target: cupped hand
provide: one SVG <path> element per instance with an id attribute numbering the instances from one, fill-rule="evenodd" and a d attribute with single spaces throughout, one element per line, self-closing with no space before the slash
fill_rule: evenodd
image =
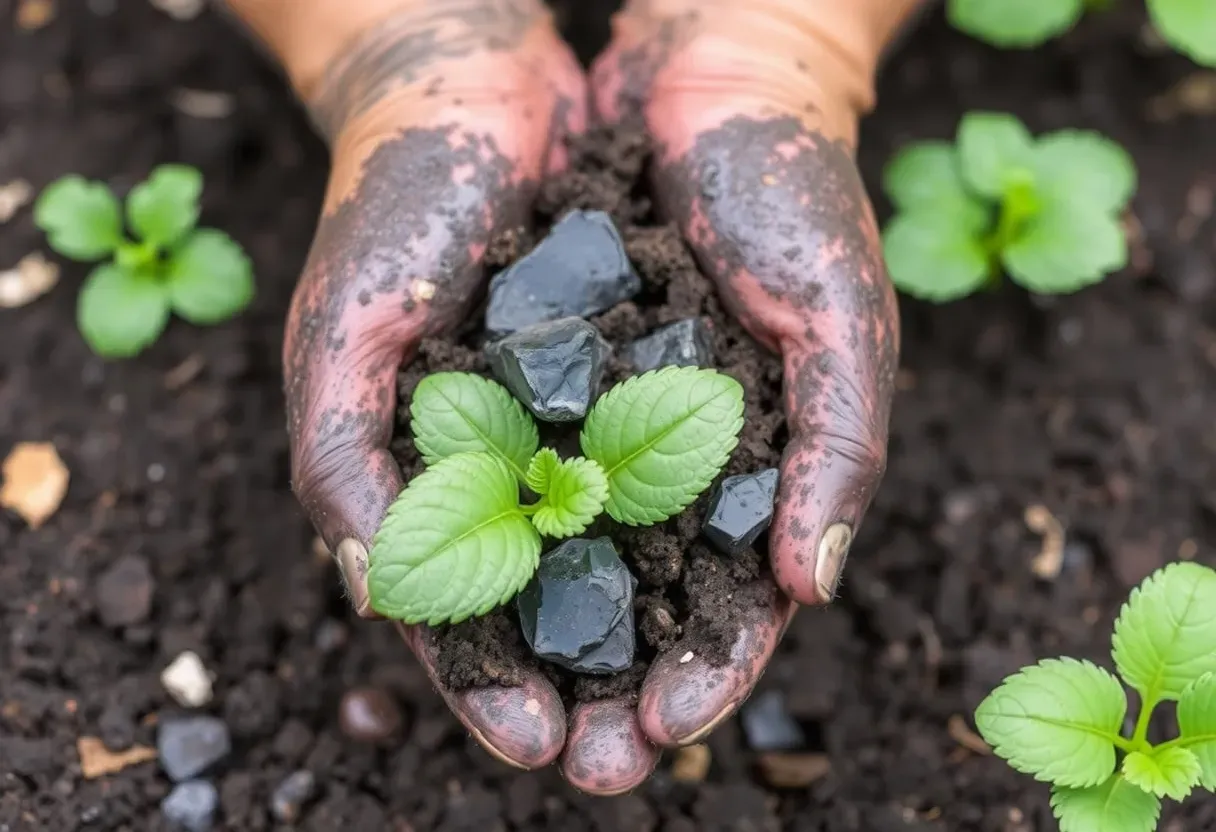
<path id="1" fill-rule="evenodd" d="M 539 0 L 472 4 L 447 0 L 365 0 L 362 6 L 333 7 L 335 27 L 377 6 L 386 12 L 335 54 L 315 81 L 296 82 L 332 148 L 332 171 L 317 232 L 290 308 L 283 355 L 294 489 L 340 567 L 353 606 L 361 616 L 373 617 L 366 582 L 368 549 L 386 510 L 402 488 L 401 472 L 387 449 L 394 422 L 396 373 L 425 337 L 446 331 L 460 319 L 480 289 L 481 259 L 493 234 L 527 221 L 534 188 L 546 172 L 562 165 L 563 134 L 582 127 L 586 97 L 582 72 L 553 31 Z M 401 626 L 401 632 L 458 718 L 491 753 L 510 764 L 529 769 L 552 763 L 564 746 L 567 716 L 553 686 L 538 673 L 516 688 L 445 691 L 436 678 L 434 643 L 427 629 Z"/>
<path id="2" fill-rule="evenodd" d="M 677 223 L 725 301 L 754 336 L 783 355 L 790 436 L 770 544 L 775 582 L 766 587 L 772 603 L 741 621 L 730 665 L 717 669 L 671 657 L 652 666 L 637 708 L 622 699 L 580 704 L 567 716 L 553 687 L 538 673 L 517 687 L 445 691 L 436 678 L 434 643 L 425 627 L 400 630 L 459 719 L 492 754 L 520 768 L 538 768 L 561 756 L 562 772 L 575 787 L 601 795 L 623 792 L 645 781 L 658 761 L 658 749 L 697 741 L 730 715 L 752 691 L 797 603 L 824 603 L 833 596 L 846 553 L 882 472 L 898 331 L 893 297 L 883 269 L 875 223 L 851 158 L 857 115 L 868 103 L 869 77 L 892 7 L 916 6 L 917 0 L 857 0 L 850 15 L 834 0 L 774 0 L 746 10 L 727 0 L 637 0 L 618 21 L 614 45 L 596 66 L 593 97 L 603 118 L 641 112 L 662 152 L 654 183 L 661 208 Z M 395 372 L 425 336 L 444 331 L 461 317 L 480 287 L 480 259 L 496 231 L 526 222 L 535 183 L 563 164 L 562 137 L 585 121 L 583 77 L 536 0 L 369 0 L 359 7 L 326 0 L 346 22 L 352 10 L 395 9 L 345 44 L 314 82 L 297 83 L 333 149 L 333 169 L 318 232 L 292 304 L 284 352 L 294 488 L 339 564 L 358 613 L 372 618 L 366 586 L 367 554 L 372 536 L 403 482 L 387 447 L 393 425 Z M 844 32 L 844 44 L 824 36 Z"/>
<path id="3" fill-rule="evenodd" d="M 662 214 L 676 223 L 728 308 L 757 340 L 779 352 L 783 360 L 788 443 L 784 451 L 777 508 L 768 539 L 773 578 L 765 578 L 770 604 L 743 614 L 728 666 L 719 668 L 669 652 L 651 667 L 638 703 L 638 765 L 647 742 L 666 748 L 697 742 L 735 712 L 761 676 L 798 604 L 825 604 L 834 597 L 853 538 L 885 469 L 888 418 L 899 344 L 898 311 L 882 258 L 878 228 L 853 158 L 858 116 L 870 106 L 872 75 L 881 49 L 920 0 L 771 0 L 753 5 L 717 0 L 636 0 L 615 20 L 614 42 L 592 70 L 595 115 L 610 121 L 641 116 L 658 149 L 652 189 Z M 598 789 L 618 776 L 598 750 L 608 737 L 625 735 L 608 714 L 622 713 L 619 702 L 584 705 L 586 727 L 574 722 L 563 763 L 567 777 L 582 788 Z"/>

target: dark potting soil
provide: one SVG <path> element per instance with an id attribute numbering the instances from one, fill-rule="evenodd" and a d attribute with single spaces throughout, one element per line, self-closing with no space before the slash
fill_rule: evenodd
<path id="1" fill-rule="evenodd" d="M 713 341 L 714 367 L 741 382 L 745 392 L 745 424 L 724 475 L 755 472 L 779 465 L 784 426 L 781 402 L 781 365 L 778 358 L 758 345 L 722 308 L 709 281 L 701 275 L 674 226 L 660 223 L 652 212 L 646 185 L 650 148 L 641 126 L 595 129 L 572 143 L 570 170 L 543 185 L 533 235 L 524 228 L 508 232 L 491 246 L 491 268 L 501 268 L 524 256 L 553 223 L 572 210 L 600 210 L 611 214 L 643 286 L 640 294 L 591 320 L 614 349 L 600 391 L 636 373 L 625 357 L 628 343 L 664 324 L 697 316 L 707 323 Z M 765 537 L 739 555 L 729 557 L 713 549 L 700 533 L 710 491 L 682 513 L 659 526 L 630 530 L 603 515 L 582 537 L 610 536 L 639 582 L 635 599 L 638 649 L 633 667 L 612 676 L 582 675 L 534 658 L 521 636 L 514 602 L 486 616 L 440 629 L 439 674 L 444 683 L 457 690 L 475 686 L 520 684 L 522 666 L 538 666 L 576 701 L 637 694 L 650 660 L 661 651 L 694 652 L 716 667 L 727 663 L 741 606 L 765 603 L 764 588 L 756 583 L 765 565 Z M 480 310 L 465 331 L 423 343 L 419 357 L 399 373 L 399 425 L 393 448 L 407 478 L 423 469 L 409 431 L 409 404 L 414 388 L 425 375 L 446 370 L 469 371 L 490 375 L 480 350 L 485 341 Z M 578 440 L 576 427 L 542 426 L 542 437 L 562 448 Z"/>
<path id="2" fill-rule="evenodd" d="M 984 753 L 967 732 L 971 710 L 1004 675 L 1042 656 L 1065 654 L 1107 662 L 1110 623 L 1130 588 L 1154 568 L 1182 556 L 1216 564 L 1216 298 L 1216 118 L 1189 112 L 1169 90 L 1197 69 L 1142 37 L 1143 3 L 1124 3 L 1041 51 L 999 52 L 950 31 L 936 14 L 891 59 L 860 143 L 861 166 L 882 215 L 881 164 L 909 139 L 951 136 L 961 112 L 979 107 L 1015 112 L 1037 131 L 1073 126 L 1101 129 L 1127 146 L 1140 166 L 1132 266 L 1098 287 L 1047 303 L 1011 289 L 939 308 L 903 302 L 903 355 L 886 478 L 862 527 L 836 605 L 796 616 L 758 691 L 776 695 L 805 733 L 804 758 L 778 758 L 750 747 L 736 719 L 707 738 L 703 778 L 690 751 L 667 754 L 653 778 L 630 795 L 596 800 L 572 791 L 553 768 L 525 775 L 491 760 L 451 716 L 390 626 L 355 620 L 288 486 L 280 356 L 285 308 L 312 236 L 327 160 L 278 75 L 216 16 L 177 23 L 140 0 L 59 2 L 44 28 L 23 31 L 0 2 L 0 186 L 22 176 L 37 188 L 71 170 L 129 188 L 159 162 L 186 161 L 206 172 L 203 222 L 234 234 L 254 259 L 260 293 L 248 315 L 213 330 L 172 323 L 163 340 L 137 361 L 109 363 L 91 357 L 74 328 L 75 294 L 88 269 L 65 264 L 59 286 L 29 307 L 0 310 L 0 456 L 20 441 L 53 440 L 72 474 L 62 508 L 37 531 L 0 511 L 0 828 L 13 832 L 159 832 L 167 827 L 157 807 L 171 786 L 155 761 L 91 780 L 82 776 L 77 740 L 98 737 L 113 751 L 156 744 L 156 725 L 180 713 L 157 679 L 161 669 L 188 648 L 215 674 L 215 699 L 202 710 L 223 719 L 233 734 L 232 752 L 209 777 L 220 793 L 217 829 L 244 832 L 287 828 L 271 818 L 271 795 L 298 769 L 313 773 L 318 791 L 299 811 L 296 830 L 632 832 L 1050 832 L 1048 790 Z M 133 558 L 148 568 L 151 606 L 135 623 L 106 623 L 108 572 Z M 369 686 L 379 690 L 374 714 L 397 708 L 396 729 L 380 744 L 338 715 L 345 692 Z M 0 269 L 45 246 L 26 207 L 0 226 Z M 1045 540 L 1023 518 L 1029 506 L 1045 506 L 1065 531 L 1059 574 L 1033 572 Z M 1201 798 L 1167 806 L 1161 828 L 1173 832 L 1216 830 L 1216 806 Z M 819 774 L 805 788 L 779 786 L 791 764 Z"/>

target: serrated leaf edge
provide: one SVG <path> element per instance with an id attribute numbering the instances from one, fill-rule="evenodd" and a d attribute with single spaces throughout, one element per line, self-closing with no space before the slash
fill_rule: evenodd
<path id="1" fill-rule="evenodd" d="M 397 619 L 408 625 L 426 623 L 429 627 L 445 623 L 456 624 L 473 617 L 477 617 L 506 602 L 520 591 L 531 577 L 539 561 L 540 541 L 537 536 L 531 567 L 521 571 L 519 579 L 507 585 L 498 596 L 487 600 L 465 614 L 452 615 L 440 613 L 401 616 Z M 442 548 L 433 552 L 427 560 L 432 560 L 448 549 L 480 530 L 507 517 L 517 515 L 527 522 L 516 501 L 510 509 L 498 513 L 444 543 Z M 457 453 L 445 458 L 439 462 L 457 460 L 462 457 L 484 457 L 497 465 L 514 481 L 508 465 L 496 454 L 478 451 Z M 389 512 L 393 511 L 397 503 L 410 487 L 425 490 L 428 477 L 433 478 L 440 473 L 438 464 L 421 473 L 410 482 L 390 507 Z M 369 558 L 374 558 L 377 547 L 386 545 L 389 526 L 383 521 L 373 536 Z M 375 604 L 377 599 L 373 597 L 373 609 L 387 617 L 395 617 Z M 375 568 L 375 560 L 369 560 L 369 567 Z M 415 567 L 410 567 L 405 574 L 409 574 Z"/>
<path id="2" fill-rule="evenodd" d="M 601 465 L 595 460 L 580 456 L 558 461 L 548 481 L 546 490 L 531 516 L 532 523 L 541 534 L 549 537 L 563 538 L 583 533 L 604 509 L 610 490 L 607 478 Z M 583 487 L 578 496 L 585 495 L 597 503 L 596 511 L 576 513 L 566 504 L 550 503 L 551 483 L 563 472 L 576 472 Z M 601 478 L 588 489 L 582 479 L 582 471 L 598 470 Z M 558 515 L 570 515 L 575 519 L 569 524 L 558 523 Z M 546 517 L 554 519 L 551 526 Z M 555 450 L 552 457 L 557 458 Z"/>
<path id="3" fill-rule="evenodd" d="M 450 371 L 432 374 L 423 379 L 418 385 L 445 375 L 454 376 L 466 376 L 481 385 L 482 389 L 500 388 L 510 402 L 509 406 L 523 417 L 531 440 L 526 443 L 534 447 L 538 440 L 537 428 L 532 417 L 506 387 L 493 380 L 477 374 Z M 526 482 L 526 471 L 510 458 L 485 435 L 475 421 L 463 410 L 447 396 L 440 382 L 431 381 L 437 395 L 441 396 L 448 405 L 463 419 L 494 455 L 503 461 L 520 482 Z M 418 413 L 415 408 L 418 401 L 416 388 L 411 400 L 410 407 L 411 426 L 416 448 L 428 466 L 433 465 L 445 458 L 432 450 L 425 438 L 419 436 L 415 426 L 419 421 Z"/>
<path id="4" fill-rule="evenodd" d="M 1091 829 L 1082 829 L 1069 822 L 1061 813 L 1061 808 L 1067 804 L 1067 798 L 1071 797 L 1069 793 L 1084 790 L 1067 787 L 1054 786 L 1051 793 L 1050 804 L 1053 814 L 1060 823 L 1061 832 L 1096 832 Z M 1112 793 L 1107 796 L 1107 806 L 1114 796 L 1114 789 L 1121 784 L 1145 796 L 1153 801 L 1153 813 L 1145 828 L 1150 830 L 1155 826 L 1160 814 L 1160 801 L 1154 796 L 1141 790 L 1126 781 L 1120 773 L 1114 773 L 1108 780 L 1088 788 L 1101 788 L 1111 780 L 1115 781 L 1112 787 Z"/>
<path id="5" fill-rule="evenodd" d="M 1019 679 L 1031 681 L 1030 677 L 1039 673 L 1050 673 L 1056 668 L 1062 666 L 1083 668 L 1087 671 L 1099 671 L 1119 686 L 1120 693 L 1124 698 L 1124 713 L 1126 713 L 1126 694 L 1115 675 L 1092 662 L 1068 657 L 1042 659 L 1035 664 L 1024 667 L 1009 676 L 980 703 L 975 712 L 977 729 L 996 755 L 1005 761 L 1010 767 L 1039 781 L 1074 789 L 1091 788 L 1102 784 L 1111 772 L 1104 774 L 1101 779 L 1094 781 L 1080 780 L 1072 773 L 1051 777 L 1044 775 L 1042 771 L 1027 766 L 1020 757 L 1011 754 L 1007 751 L 1009 744 L 991 736 L 981 723 L 986 721 L 984 713 L 989 707 L 995 707 L 1007 685 Z M 1110 742 L 1112 771 L 1117 770 L 1114 737 L 1089 726 L 1041 716 L 1033 716 L 1034 721 L 1055 727 L 1078 731 Z M 1017 697 L 1005 691 L 1003 695 L 1017 701 Z M 1018 716 L 1004 713 L 996 715 L 1005 718 Z"/>
<path id="6" fill-rule="evenodd" d="M 1197 757 L 1188 749 L 1177 746 L 1162 746 L 1144 751 L 1135 751 L 1129 754 L 1123 759 L 1120 769 L 1124 779 L 1130 784 L 1158 798 L 1169 798 L 1180 801 L 1187 798 L 1203 774 Z M 1160 753 L 1178 752 L 1188 755 L 1195 763 L 1195 773 L 1185 790 L 1172 788 L 1174 784 L 1163 784 L 1159 782 L 1142 783 L 1137 782 L 1138 776 L 1129 771 L 1130 762 L 1142 757 L 1153 766 L 1158 773 L 1164 774 L 1159 762 Z"/>
<path id="7" fill-rule="evenodd" d="M 1162 583 L 1172 574 L 1179 571 L 1200 570 L 1195 573 L 1197 578 L 1204 572 L 1212 573 L 1210 568 L 1198 564 L 1181 561 L 1168 564 L 1152 573 L 1133 589 L 1122 606 L 1114 624 L 1112 639 L 1112 656 L 1119 676 L 1127 686 L 1138 691 L 1144 697 L 1154 699 L 1152 705 L 1168 697 L 1163 694 L 1152 695 L 1149 691 L 1141 690 L 1126 677 L 1118 659 L 1119 647 L 1131 624 L 1126 620 L 1134 606 L 1150 589 Z M 1156 676 L 1156 684 L 1160 686 L 1163 674 L 1159 671 Z M 1198 580 L 1192 586 L 1192 593 L 1198 592 Z M 1174 621 L 1174 630 L 1175 636 L 1180 628 L 1178 623 Z M 1188 610 L 1195 597 L 1193 593 L 1188 601 Z"/>
<path id="8" fill-rule="evenodd" d="M 586 456 L 598 462 L 604 470 L 610 486 L 610 493 L 605 505 L 606 512 L 618 522 L 634 527 L 649 525 L 668 519 L 686 508 L 708 487 L 727 462 L 738 443 L 738 436 L 744 423 L 743 413 L 744 407 L 742 387 L 736 379 L 712 369 L 683 366 L 667 366 L 631 377 L 618 384 L 601 396 L 589 413 L 581 433 L 580 443 Z M 684 423 L 687 416 L 664 430 L 651 441 L 610 468 L 596 457 L 603 414 L 616 398 L 622 397 L 633 387 L 658 383 L 668 378 L 681 375 L 693 376 L 719 376 L 733 383 L 735 387 L 724 390 L 702 404 L 701 408 L 706 407 L 722 396 L 738 393 L 739 413 L 731 425 L 729 439 L 721 444 L 712 460 L 713 473 L 697 488 L 691 500 L 670 510 L 651 506 L 638 505 L 639 514 L 627 512 L 618 503 L 611 489 L 612 475 L 656 444 Z"/>

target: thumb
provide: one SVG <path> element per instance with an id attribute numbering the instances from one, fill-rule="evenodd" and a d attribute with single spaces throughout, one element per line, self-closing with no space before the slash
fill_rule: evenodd
<path id="1" fill-rule="evenodd" d="M 592 76 L 598 111 L 608 119 L 640 110 L 658 149 L 654 170 L 656 203 L 664 215 L 678 224 L 703 270 L 717 283 L 721 301 L 758 341 L 781 352 L 784 366 L 784 395 L 789 433 L 769 547 L 776 582 L 792 600 L 805 604 L 825 603 L 834 595 L 847 552 L 885 469 L 887 428 L 899 342 L 898 310 L 883 263 L 879 232 L 853 157 L 859 116 L 873 104 L 873 72 L 883 45 L 924 0 L 763 0 L 754 4 L 714 4 L 714 15 L 699 14 L 694 2 L 645 3 L 638 0 L 618 19 L 613 47 L 599 60 Z"/>
<path id="2" fill-rule="evenodd" d="M 887 417 L 891 397 L 890 368 L 881 366 L 885 356 L 858 349 L 850 334 L 866 323 L 853 318 L 847 308 L 829 307 L 818 313 L 813 327 L 817 338 L 813 343 L 782 342 L 787 413 L 790 438 L 783 455 L 778 503 L 769 538 L 770 556 L 776 582 L 789 597 L 802 604 L 820 604 L 832 601 L 854 536 L 886 469 Z"/>

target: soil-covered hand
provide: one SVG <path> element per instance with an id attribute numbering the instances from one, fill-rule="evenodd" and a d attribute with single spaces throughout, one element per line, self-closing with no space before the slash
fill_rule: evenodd
<path id="1" fill-rule="evenodd" d="M 704 271 L 716 282 L 724 302 L 757 339 L 780 352 L 784 365 L 789 441 L 784 453 L 778 504 L 769 543 L 773 576 L 770 606 L 741 621 L 730 665 L 720 669 L 670 653 L 653 664 L 642 690 L 638 718 L 644 736 L 661 747 L 696 742 L 732 713 L 753 689 L 798 604 L 823 604 L 833 599 L 852 539 L 884 471 L 888 420 L 899 341 L 896 301 L 884 267 L 878 229 L 853 158 L 858 116 L 871 106 L 873 75 L 880 51 L 921 0 L 769 0 L 752 4 L 723 0 L 634 0 L 614 22 L 614 42 L 592 70 L 593 99 L 599 115 L 611 121 L 641 116 L 659 149 L 653 191 L 663 213 L 677 223 Z M 643 743 L 631 752 L 630 735 L 612 716 L 614 703 L 584 705 L 573 723 L 563 766 L 568 778 L 585 789 L 623 780 L 622 765 L 654 765 Z"/>
<path id="2" fill-rule="evenodd" d="M 401 471 L 387 449 L 394 421 L 396 373 L 424 338 L 454 326 L 481 288 L 482 256 L 493 234 L 527 221 L 533 190 L 546 171 L 561 165 L 562 133 L 581 128 L 586 103 L 585 82 L 577 63 L 556 35 L 539 0 L 229 0 L 237 12 L 278 54 L 332 149 L 332 172 L 315 239 L 290 308 L 283 355 L 294 490 L 340 566 L 353 605 L 364 617 L 372 617 L 366 581 L 368 548 L 388 506 L 402 489 Z M 513 765 L 531 769 L 554 761 L 566 740 L 566 714 L 553 686 L 538 674 L 517 688 L 441 691 L 456 715 L 489 751 Z M 434 680 L 435 654 L 429 630 L 402 627 L 402 634 Z"/>

